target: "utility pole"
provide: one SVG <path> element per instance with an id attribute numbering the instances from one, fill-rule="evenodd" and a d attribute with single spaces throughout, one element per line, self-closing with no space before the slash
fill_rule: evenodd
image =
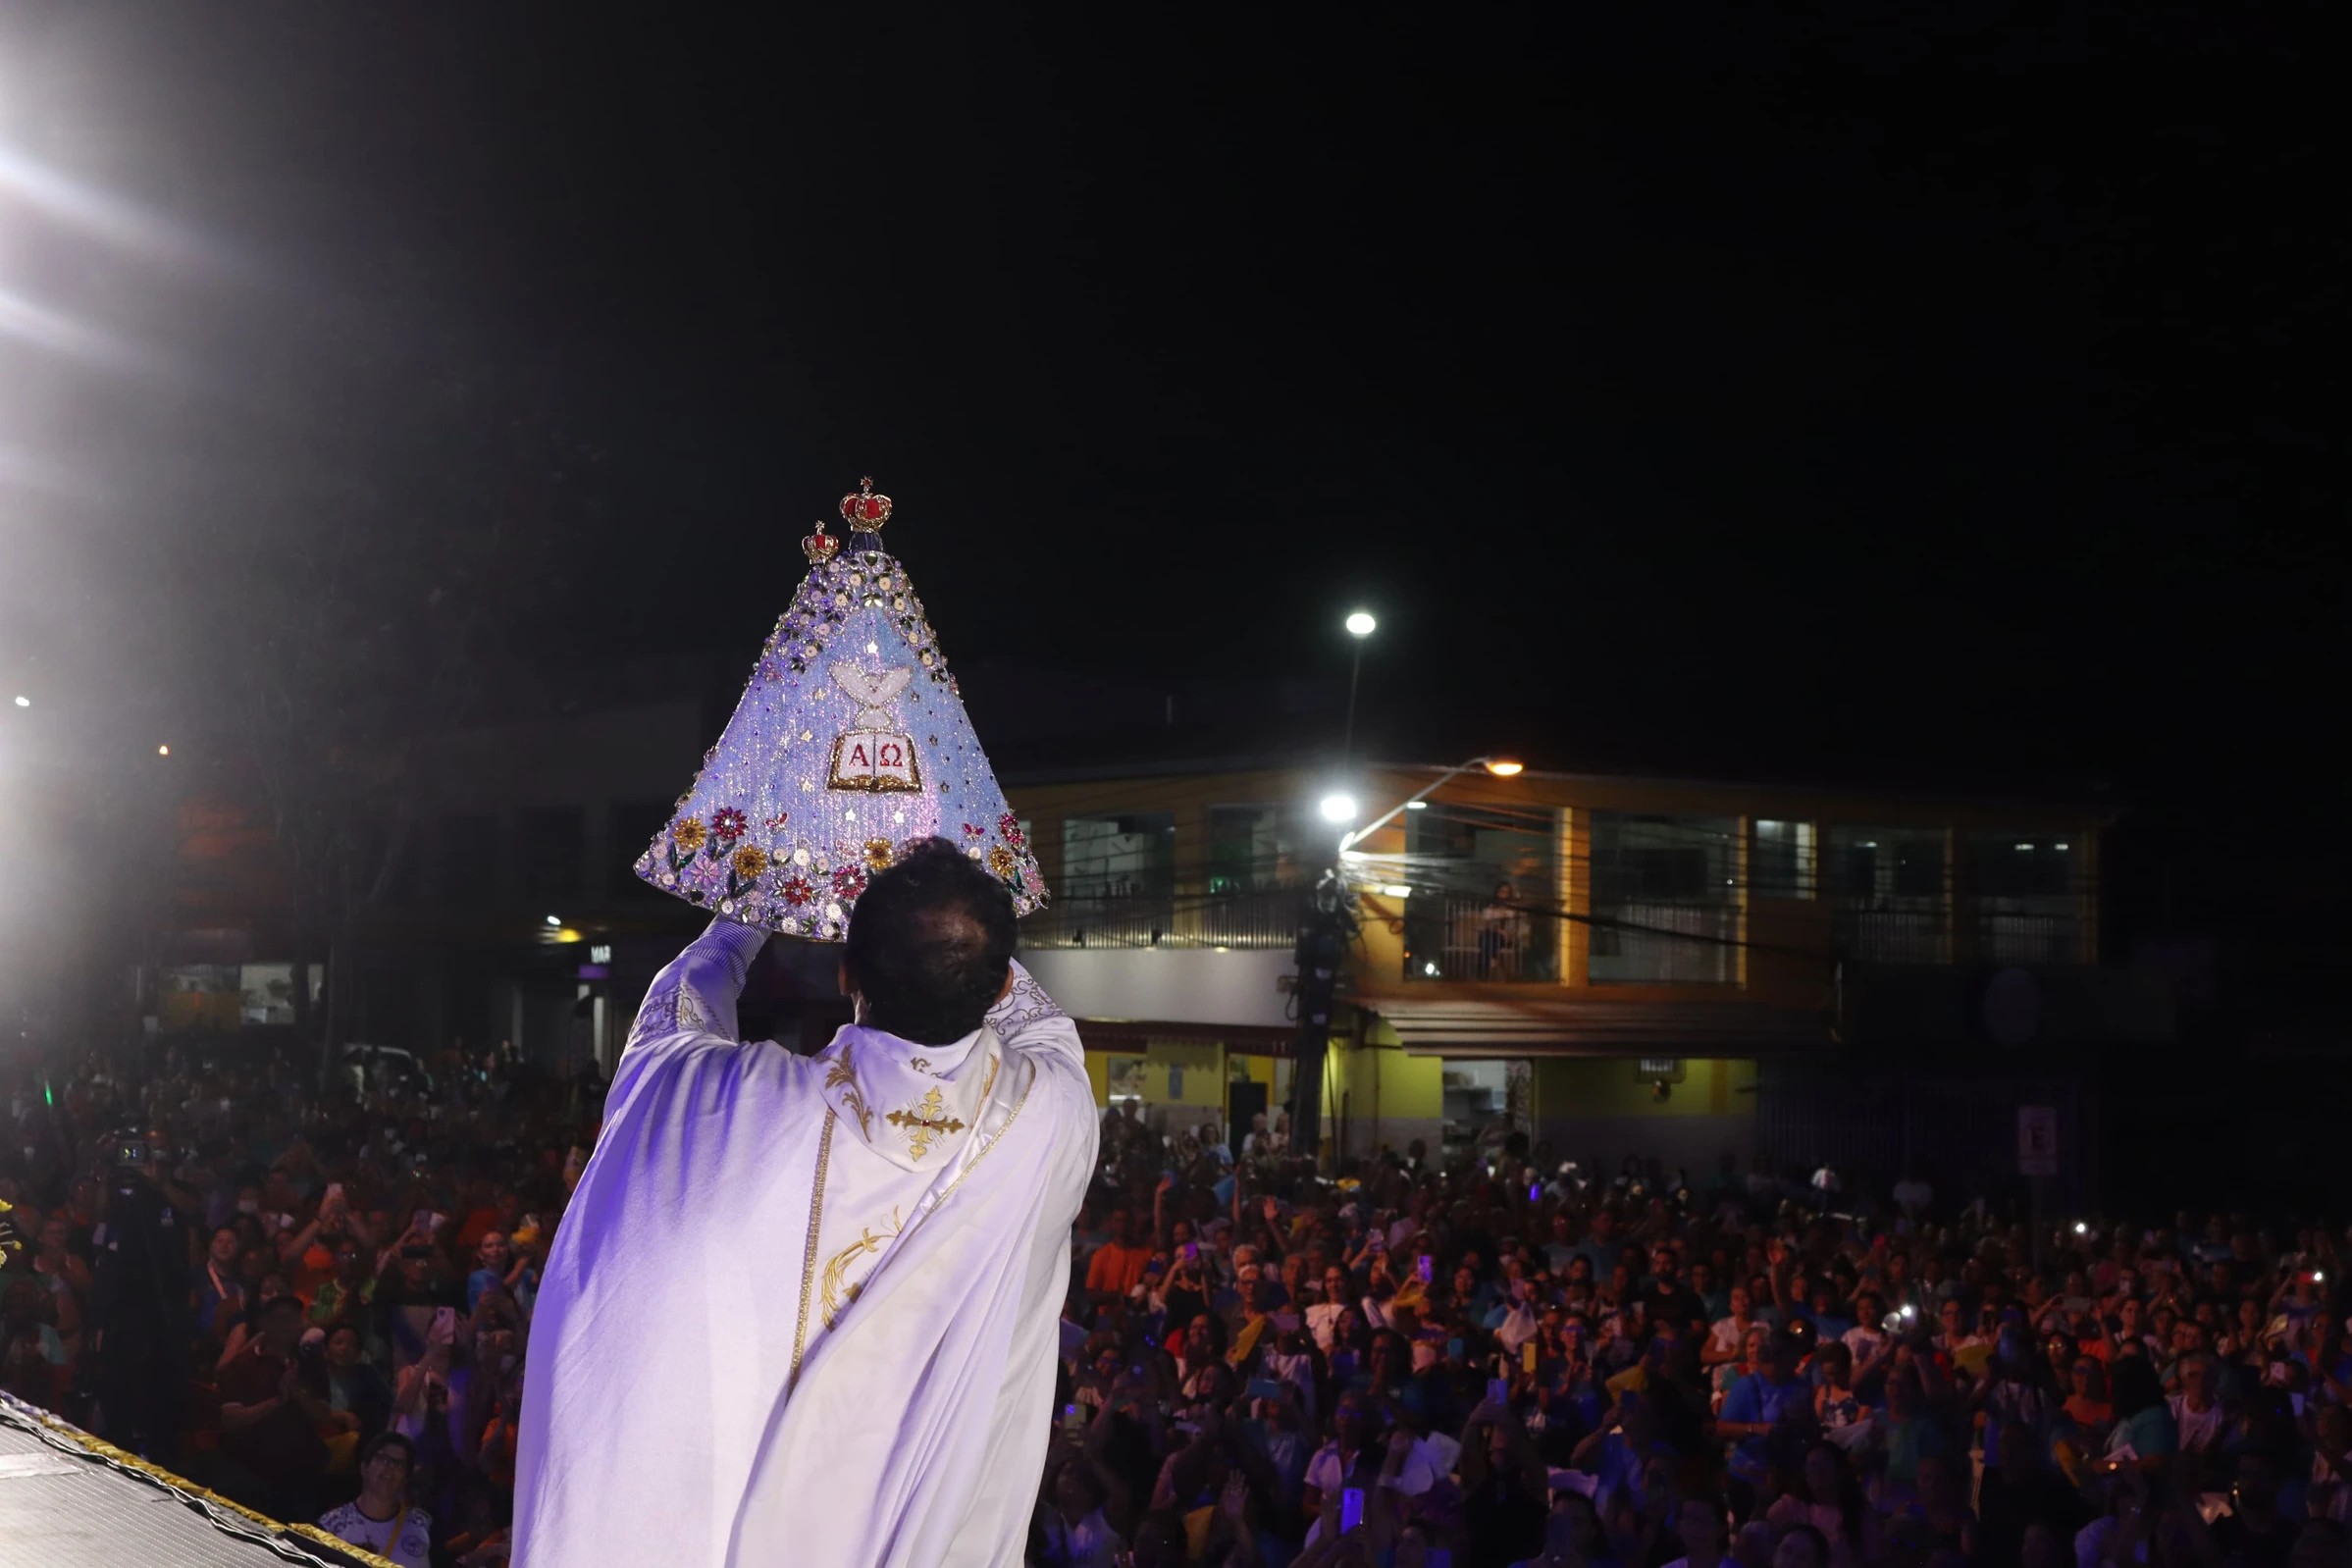
<path id="1" fill-rule="evenodd" d="M 1320 1115 L 1337 976 L 1356 929 L 1341 880 L 1335 868 L 1327 872 L 1313 892 L 1299 931 L 1295 955 L 1297 973 L 1292 993 L 1297 1004 L 1290 1146 L 1297 1150 L 1320 1151 Z"/>
<path id="2" fill-rule="evenodd" d="M 1377 619 L 1367 611 L 1357 610 L 1348 616 L 1344 624 L 1354 642 L 1342 757 L 1343 765 L 1353 765 L 1353 734 L 1364 642 L 1377 630 Z"/>

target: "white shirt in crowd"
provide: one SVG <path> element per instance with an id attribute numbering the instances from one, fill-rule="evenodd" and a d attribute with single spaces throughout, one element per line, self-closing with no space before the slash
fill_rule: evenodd
<path id="1" fill-rule="evenodd" d="M 319 1527 L 344 1542 L 373 1552 L 405 1568 L 430 1568 L 432 1520 L 425 1511 L 412 1509 L 379 1521 L 362 1512 L 356 1499 L 326 1514 L 318 1521 Z"/>
<path id="2" fill-rule="evenodd" d="M 1115 1568 L 1124 1544 L 1098 1508 L 1073 1525 L 1067 1523 L 1059 1512 L 1049 1508 L 1045 1514 L 1046 1562 L 1054 1568 Z"/>
<path id="3" fill-rule="evenodd" d="M 2206 1451 L 2220 1437 L 2222 1426 L 2222 1408 L 2218 1400 L 2209 1401 L 2207 1408 L 2201 1413 L 2187 1408 L 2185 1395 L 2174 1394 L 2168 1401 L 2177 1427 L 2179 1450 L 2185 1453 L 2200 1453 Z"/>
<path id="4" fill-rule="evenodd" d="M 1447 1477 L 1459 1455 L 1459 1445 L 1434 1433 L 1430 1437 L 1416 1439 L 1396 1477 L 1383 1484 L 1406 1497 L 1419 1497 Z M 1303 1482 L 1327 1494 L 1343 1490 L 1346 1474 L 1335 1442 L 1323 1445 L 1308 1463 Z M 1377 1471 L 1385 1466 L 1385 1451 L 1375 1447 L 1359 1456 L 1365 1469 Z M 1302 1551 L 1311 1551 L 1320 1540 L 1322 1521 L 1319 1513 L 1302 1544 Z"/>
<path id="5" fill-rule="evenodd" d="M 1318 1346 L 1328 1354 L 1333 1347 L 1337 1320 L 1347 1309 L 1348 1304 L 1343 1302 L 1317 1302 L 1306 1309 L 1305 1317 L 1306 1323 Z"/>

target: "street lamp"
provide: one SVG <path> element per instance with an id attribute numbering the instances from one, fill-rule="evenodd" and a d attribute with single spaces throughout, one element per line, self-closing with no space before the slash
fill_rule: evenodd
<path id="1" fill-rule="evenodd" d="M 1494 777 L 1514 777 L 1524 771 L 1524 763 L 1519 760 L 1481 755 L 1443 772 L 1434 781 L 1411 797 L 1386 810 L 1376 819 L 1343 835 L 1339 846 L 1342 854 L 1408 810 L 1424 809 L 1427 800 L 1435 791 L 1453 778 L 1475 768 L 1483 768 Z"/>
<path id="2" fill-rule="evenodd" d="M 1325 820 L 1336 824 L 1352 823 L 1358 815 L 1359 808 L 1356 799 L 1348 794 L 1336 792 L 1324 797 L 1319 804 L 1319 812 Z"/>
<path id="3" fill-rule="evenodd" d="M 1352 758 L 1352 735 L 1360 674 L 1362 649 L 1365 642 L 1377 629 L 1377 620 L 1368 610 L 1358 609 L 1347 615 L 1343 625 L 1354 641 L 1346 723 L 1346 737 L 1342 758 Z"/>

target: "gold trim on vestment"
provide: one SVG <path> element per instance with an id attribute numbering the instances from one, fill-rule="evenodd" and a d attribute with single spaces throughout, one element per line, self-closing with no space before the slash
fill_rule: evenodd
<path id="1" fill-rule="evenodd" d="M 1036 1083 L 1039 1072 L 1033 1066 L 1030 1078 L 1004 1124 L 972 1157 L 971 1161 L 940 1193 L 933 1205 L 934 1209 L 942 1205 L 978 1164 L 1012 1128 Z M 995 1074 L 992 1070 L 990 1082 Z"/>
<path id="2" fill-rule="evenodd" d="M 805 1352 L 811 1293 L 815 1281 L 823 1197 L 831 1143 L 838 1116 L 829 1106 L 820 1138 L 805 1250 L 803 1282 L 801 1291 L 791 1366 L 787 1385 L 788 1392 L 797 1381 Z"/>

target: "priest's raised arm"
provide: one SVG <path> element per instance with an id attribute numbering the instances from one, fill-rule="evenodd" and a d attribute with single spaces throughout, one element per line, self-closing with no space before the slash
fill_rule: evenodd
<path id="1" fill-rule="evenodd" d="M 640 1047 L 681 1033 L 714 1035 L 732 1042 L 739 1037 L 737 1005 L 750 968 L 767 940 L 767 932 L 716 916 L 706 931 L 654 978 L 630 1031 L 620 1071 L 630 1071 L 630 1058 Z"/>

